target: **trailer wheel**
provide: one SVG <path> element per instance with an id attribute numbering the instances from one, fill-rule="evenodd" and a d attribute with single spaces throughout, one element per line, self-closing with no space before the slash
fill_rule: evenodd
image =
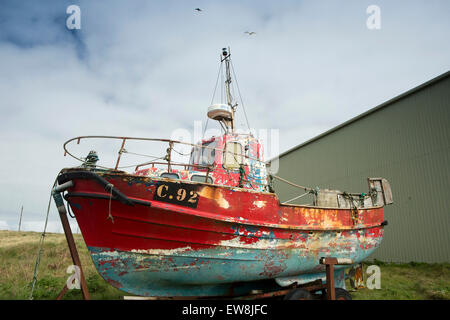
<path id="1" fill-rule="evenodd" d="M 335 288 L 335 299 L 338 300 L 352 300 L 352 298 L 348 291 L 344 289 L 340 288 Z"/>
<path id="2" fill-rule="evenodd" d="M 286 294 L 283 300 L 312 300 L 313 298 L 312 294 L 308 291 L 304 289 L 302 289 L 298 288 L 300 289 L 295 289 Z"/>

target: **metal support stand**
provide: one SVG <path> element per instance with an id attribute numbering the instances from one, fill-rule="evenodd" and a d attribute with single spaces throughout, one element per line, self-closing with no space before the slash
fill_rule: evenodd
<path id="1" fill-rule="evenodd" d="M 90 300 L 90 296 L 82 268 L 81 263 L 73 236 L 67 217 L 67 212 L 60 192 L 64 190 L 64 189 L 73 185 L 72 181 L 68 182 L 55 188 L 52 193 L 61 221 L 72 258 L 73 264 L 80 268 L 80 281 L 83 298 L 85 300 Z M 61 300 L 68 290 L 67 283 L 58 296 L 56 300 Z"/>
<path id="2" fill-rule="evenodd" d="M 319 260 L 320 264 L 324 264 L 326 267 L 326 284 L 325 284 L 327 295 L 327 299 L 330 300 L 335 300 L 336 298 L 335 292 L 334 273 L 334 266 L 337 265 L 343 265 L 352 264 L 352 261 L 349 259 L 345 259 L 329 257 L 330 258 L 322 258 Z"/>

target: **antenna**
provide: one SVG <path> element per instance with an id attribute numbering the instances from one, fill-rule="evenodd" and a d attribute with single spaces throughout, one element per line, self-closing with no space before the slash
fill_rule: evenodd
<path id="1" fill-rule="evenodd" d="M 233 102 L 233 98 L 231 94 L 231 87 L 232 79 L 231 74 L 232 66 L 230 48 L 222 48 L 222 54 L 220 58 L 221 66 L 219 70 L 219 75 L 223 67 L 222 66 L 223 62 L 225 62 L 225 73 L 226 77 L 225 84 L 225 91 L 227 103 L 213 104 L 208 108 L 208 117 L 214 120 L 219 121 L 223 128 L 226 133 L 234 133 L 234 124 L 236 108 L 238 104 Z M 217 81 L 216 86 L 217 88 Z M 213 97 L 214 100 L 214 94 Z"/>

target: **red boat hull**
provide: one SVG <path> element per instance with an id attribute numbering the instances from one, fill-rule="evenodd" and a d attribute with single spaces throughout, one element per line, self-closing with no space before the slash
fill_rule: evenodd
<path id="1" fill-rule="evenodd" d="M 366 258 L 379 246 L 383 235 L 384 216 L 382 207 L 355 210 L 347 209 L 331 209 L 280 204 L 275 194 L 255 192 L 239 188 L 227 187 L 198 183 L 141 177 L 122 173 L 96 173 L 104 182 L 80 175 L 80 170 L 72 170 L 60 175 L 59 182 L 74 180 L 74 185 L 65 196 L 74 212 L 84 238 L 100 274 L 113 285 L 128 292 L 141 295 L 175 296 L 180 295 L 223 295 L 217 285 L 277 278 L 322 272 L 322 267 L 318 263 L 320 257 L 332 256 L 352 259 L 356 263 Z M 124 195 L 127 201 L 121 201 L 120 195 Z M 116 195 L 112 190 L 121 192 Z"/>

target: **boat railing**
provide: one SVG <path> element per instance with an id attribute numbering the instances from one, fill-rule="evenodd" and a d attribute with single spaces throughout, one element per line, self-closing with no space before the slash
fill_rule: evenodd
<path id="1" fill-rule="evenodd" d="M 86 157 L 78 156 L 69 151 L 69 145 L 75 142 L 78 146 L 82 140 L 91 139 L 108 139 L 117 140 L 121 142 L 117 157 L 115 160 L 115 165 L 113 166 L 96 165 L 96 167 L 112 170 L 116 170 L 134 167 L 136 171 L 142 167 L 149 166 L 162 165 L 167 166 L 167 170 L 170 172 L 173 166 L 181 166 L 186 168 L 194 168 L 209 171 L 213 169 L 212 164 L 196 163 L 197 162 L 192 163 L 191 161 L 181 162 L 174 160 L 174 155 L 179 156 L 186 156 L 190 158 L 193 149 L 187 153 L 181 152 L 175 147 L 179 145 L 186 146 L 193 148 L 198 148 L 201 150 L 207 149 L 212 151 L 232 154 L 237 159 L 241 158 L 250 160 L 254 163 L 264 166 L 265 162 L 245 154 L 230 151 L 223 148 L 213 147 L 200 144 L 201 143 L 196 144 L 180 141 L 168 139 L 147 138 L 116 136 L 99 136 L 94 135 L 90 136 L 81 136 L 70 139 L 64 143 L 63 147 L 65 156 L 68 155 L 77 160 L 83 163 L 86 163 Z M 155 156 L 148 154 L 137 153 L 128 151 L 125 147 L 129 141 L 136 141 L 157 142 L 167 144 L 167 148 L 162 156 Z M 128 154 L 154 158 L 152 161 L 141 162 L 130 165 L 119 167 L 124 154 Z"/>
<path id="2" fill-rule="evenodd" d="M 79 136 L 66 141 L 63 147 L 66 154 L 79 161 L 82 162 L 82 166 L 110 170 L 121 170 L 127 168 L 134 168 L 135 172 L 144 167 L 149 166 L 162 166 L 167 168 L 167 172 L 171 174 L 173 167 L 182 167 L 186 170 L 205 173 L 205 182 L 207 182 L 209 174 L 215 169 L 214 163 L 199 163 L 199 161 L 177 161 L 174 155 L 182 156 L 191 158 L 193 152 L 192 148 L 207 149 L 217 152 L 229 153 L 242 159 L 247 159 L 253 161 L 252 165 L 256 165 L 267 166 L 264 162 L 244 153 L 233 152 L 223 148 L 213 147 L 199 143 L 195 144 L 186 142 L 167 139 L 128 137 L 110 136 Z M 294 201 L 309 195 L 313 197 L 313 206 L 319 204 L 318 196 L 328 194 L 342 197 L 342 202 L 349 203 L 353 207 L 357 207 L 353 203 L 359 201 L 365 201 L 369 198 L 374 198 L 376 192 L 371 189 L 369 193 L 358 194 L 360 193 L 335 192 L 337 190 L 331 190 L 305 187 L 294 183 L 273 174 L 268 174 L 267 178 L 257 182 L 251 175 L 242 177 L 242 183 L 257 186 L 263 186 L 265 190 L 273 192 L 273 180 L 279 180 L 290 185 L 298 190 L 302 190 L 302 194 L 296 194 L 294 198 L 282 202 L 282 204 L 290 204 Z M 89 157 L 83 157 L 75 155 L 72 151 L 69 151 L 69 146 L 72 142 L 80 145 L 81 141 L 87 139 L 106 139 L 117 140 L 120 144 L 117 153 L 117 157 L 112 156 L 110 161 L 114 161 L 114 166 L 106 166 L 95 163 L 89 162 Z M 132 152 L 125 148 L 130 141 L 141 141 L 163 143 L 162 150 L 163 156 L 155 156 Z M 124 154 L 151 157 L 152 161 L 133 163 L 132 165 L 120 166 Z M 190 150 L 185 153 L 179 151 L 178 145 L 187 146 Z M 387 181 L 383 183 L 387 186 Z"/>

